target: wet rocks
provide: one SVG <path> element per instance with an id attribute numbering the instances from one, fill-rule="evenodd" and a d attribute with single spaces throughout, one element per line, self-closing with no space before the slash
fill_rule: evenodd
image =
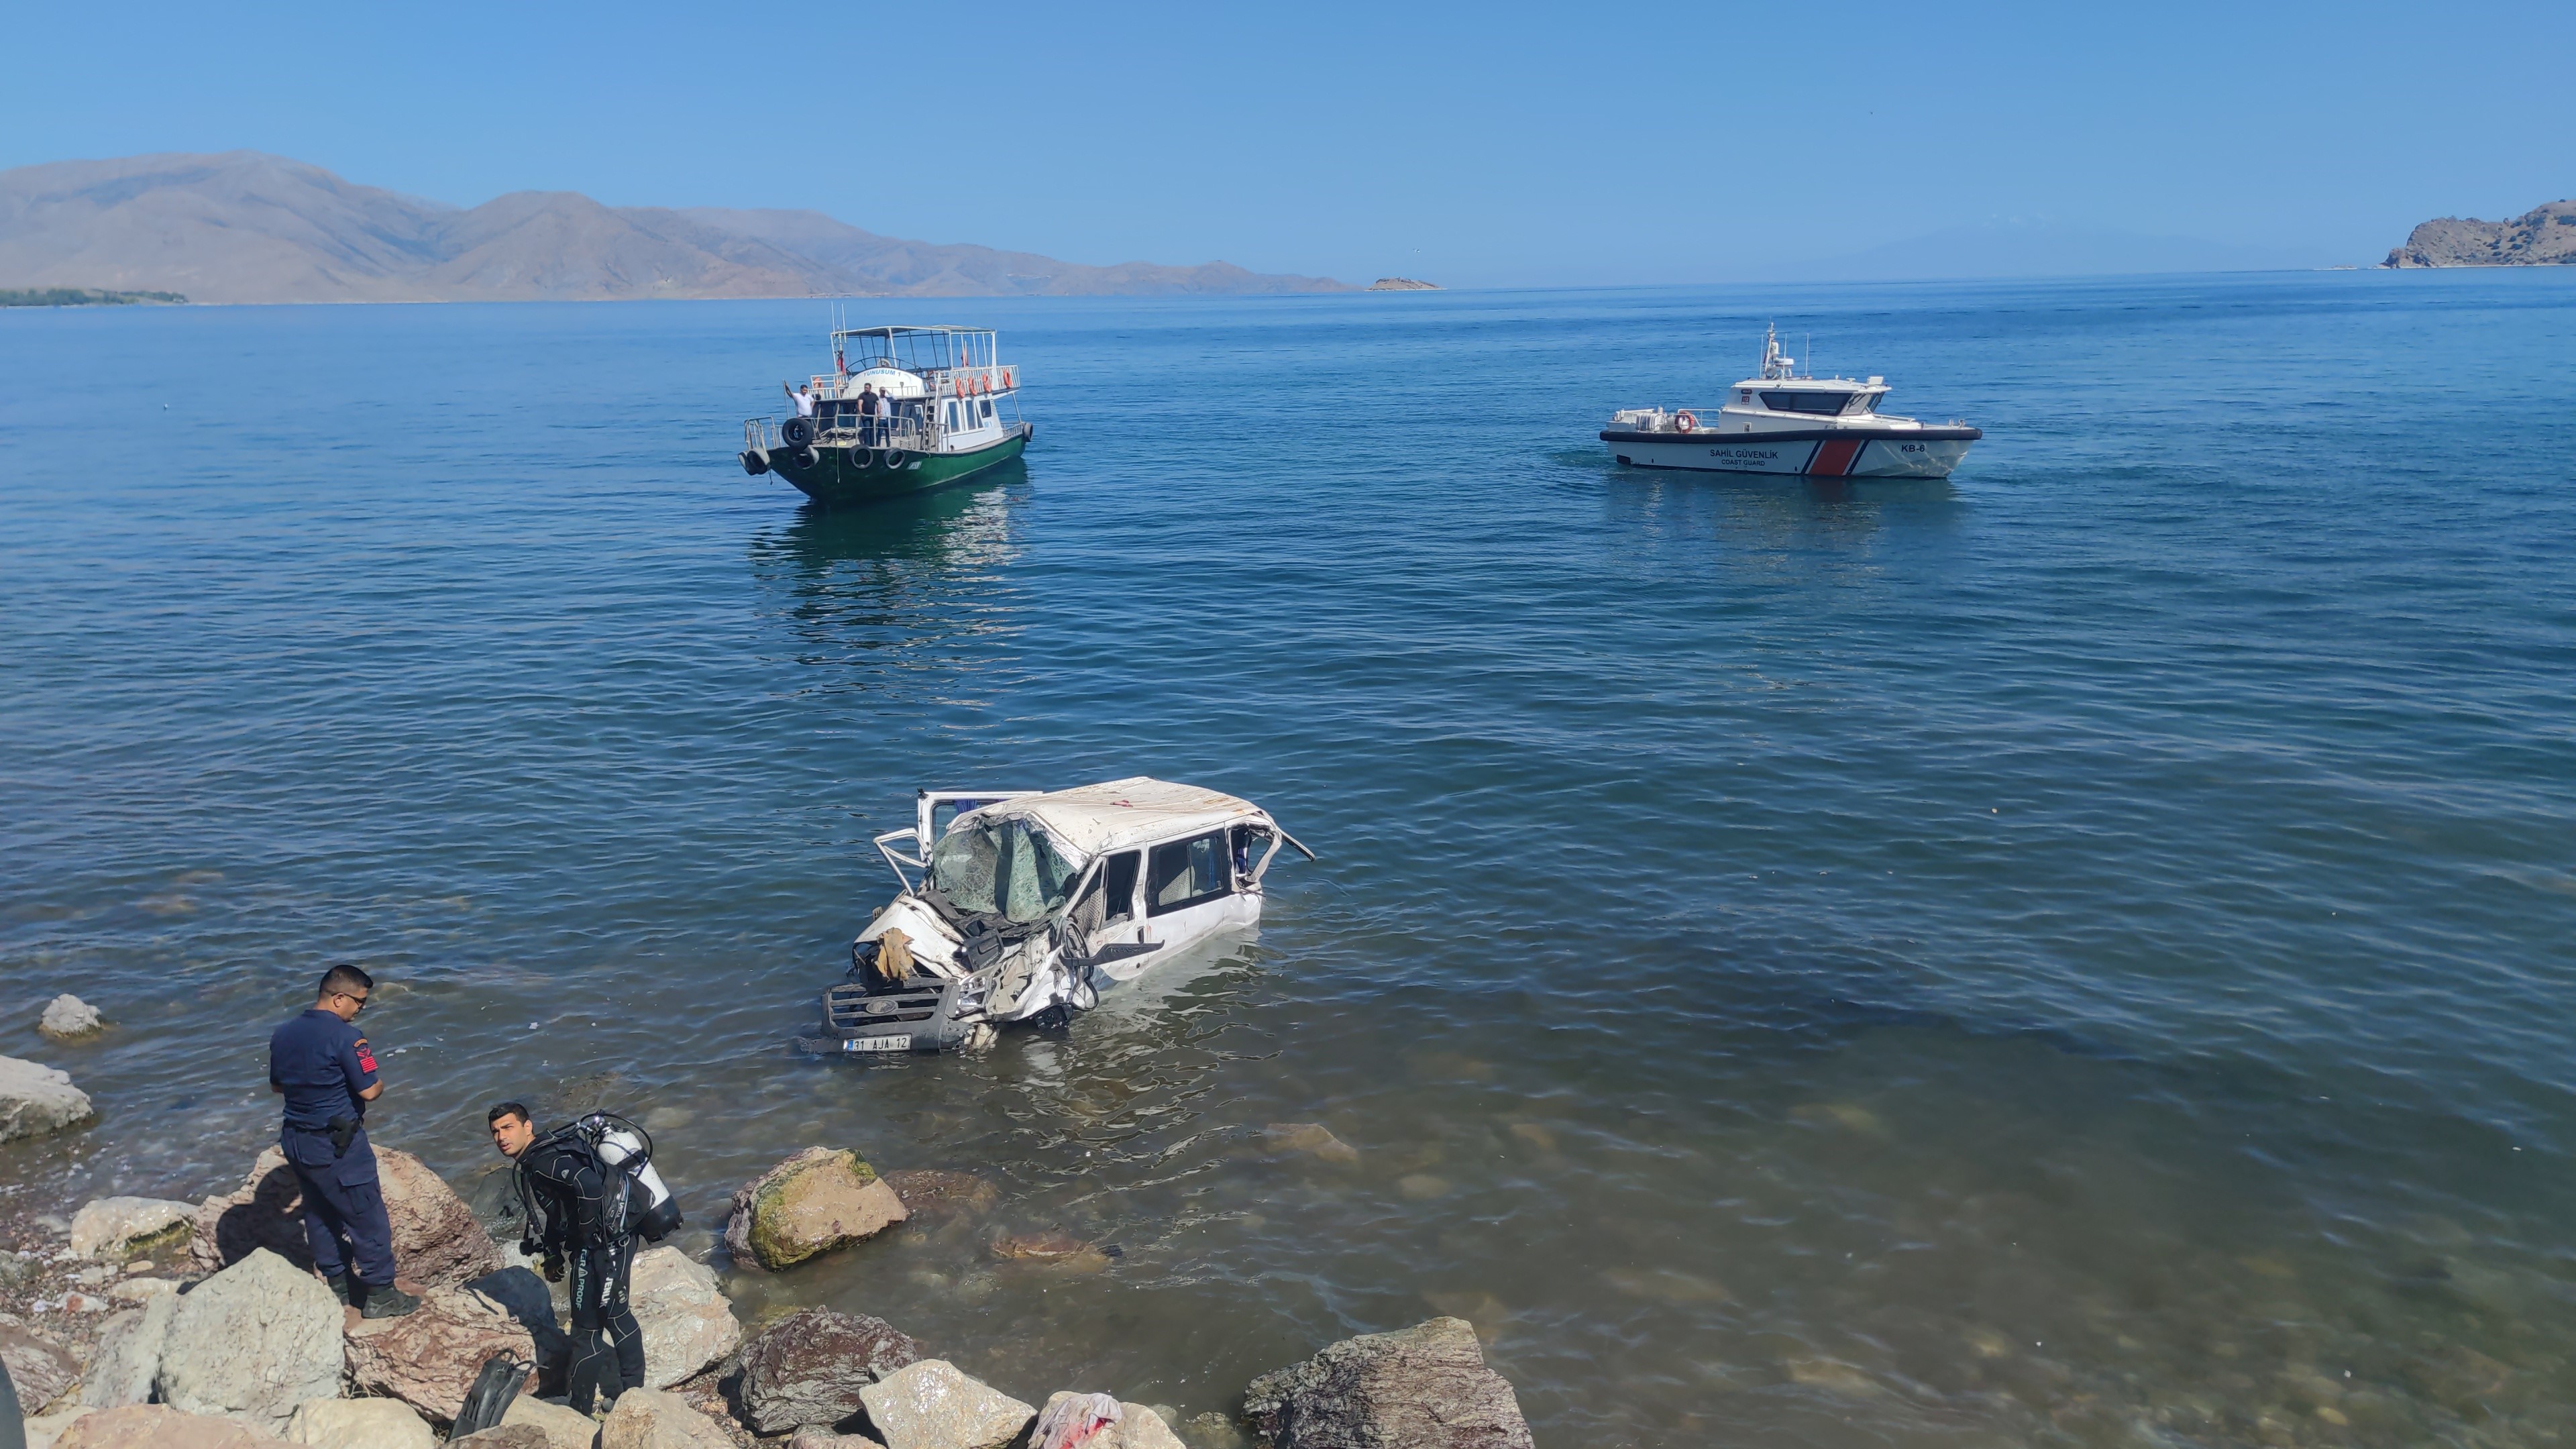
<path id="1" fill-rule="evenodd" d="M 0 1364 L 5 1364 L 23 1414 L 38 1414 L 75 1385 L 81 1375 L 80 1363 L 70 1350 L 13 1315 L 0 1314 Z"/>
<path id="2" fill-rule="evenodd" d="M 271 1252 L 255 1251 L 178 1299 L 163 1344 L 155 1380 L 158 1399 L 181 1412 L 231 1418 L 272 1436 L 284 1429 L 296 1406 L 309 1399 L 338 1397 L 341 1383 L 343 1309 L 320 1279 Z"/>
<path id="3" fill-rule="evenodd" d="M 790 1157 L 736 1192 L 724 1237 L 737 1263 L 779 1271 L 829 1250 L 866 1239 L 909 1216 L 901 1199 L 856 1153 L 817 1146 Z"/>
<path id="4" fill-rule="evenodd" d="M 647 1250 L 636 1258 L 630 1274 L 630 1301 L 644 1337 L 647 1388 L 661 1389 L 680 1383 L 735 1351 L 742 1344 L 742 1330 L 712 1271 L 670 1245 Z"/>
<path id="5" fill-rule="evenodd" d="M 320 1449 L 436 1449 L 431 1426 L 407 1405 L 385 1397 L 353 1399 L 317 1399 L 299 1405 L 289 1421 L 284 1436 L 288 1443 Z"/>
<path id="6" fill-rule="evenodd" d="M 910 1215 L 918 1217 L 976 1216 L 990 1211 L 1000 1203 L 1000 1190 L 993 1182 L 970 1173 L 935 1169 L 909 1169 L 884 1172 L 881 1179 L 894 1191 Z"/>
<path id="7" fill-rule="evenodd" d="M 554 1442 L 542 1429 L 528 1425 L 504 1424 L 448 1441 L 456 1449 L 554 1449 Z"/>
<path id="8" fill-rule="evenodd" d="M 1159 1414 L 1150 1406 L 1119 1401 L 1120 1418 L 1075 1441 L 1084 1449 L 1188 1449 Z M 1078 1397 L 1093 1397 L 1072 1391 L 1061 1391 L 1051 1396 L 1038 1417 L 1042 1428 L 1055 1421 L 1061 1406 Z"/>
<path id="9" fill-rule="evenodd" d="M 39 1021 L 38 1030 L 41 1035 L 54 1041 L 77 1041 L 96 1034 L 102 1030 L 104 1024 L 98 1011 L 73 994 L 62 993 L 49 1002 Z"/>
<path id="10" fill-rule="evenodd" d="M 861 1391 L 921 1359 L 917 1343 L 880 1319 L 809 1307 L 762 1331 L 744 1352 L 740 1400 L 744 1418 L 757 1433 L 771 1436 L 803 1426 L 837 1426 L 862 1411 Z"/>
<path id="11" fill-rule="evenodd" d="M 1307 1362 L 1261 1376 L 1245 1391 L 1245 1415 L 1265 1444 L 1274 1449 L 1528 1449 L 1533 1442 L 1509 1383 L 1486 1367 L 1473 1327 L 1458 1318 L 1436 1318 L 1407 1330 L 1356 1337 L 1329 1346 Z"/>
<path id="12" fill-rule="evenodd" d="M 196 1205 L 180 1201 L 121 1196 L 95 1200 L 83 1206 L 71 1220 L 69 1251 L 81 1258 L 115 1261 L 184 1246 L 192 1231 Z"/>
<path id="13" fill-rule="evenodd" d="M 140 1306 L 117 1312 L 103 1326 L 99 1343 L 82 1383 L 79 1398 L 85 1406 L 103 1409 L 148 1402 L 156 1379 L 169 1327 L 179 1303 L 176 1293 L 164 1292 L 145 1299 Z"/>
<path id="14" fill-rule="evenodd" d="M 89 1098 L 75 1087 L 63 1071 L 20 1059 L 0 1056 L 0 1142 L 50 1133 L 91 1119 L 95 1113 Z"/>
<path id="15" fill-rule="evenodd" d="M 924 1359 L 860 1390 L 870 1422 L 889 1449 L 1000 1449 L 1016 1440 L 1036 1418 L 1036 1410 L 966 1375 L 942 1359 Z"/>
<path id="16" fill-rule="evenodd" d="M 360 1321 L 346 1332 L 346 1369 L 351 1387 L 363 1394 L 397 1399 L 435 1420 L 452 1422 L 487 1359 L 506 1352 L 523 1361 L 534 1361 L 533 1337 L 502 1304 L 488 1296 L 460 1288 L 430 1289 L 417 1310 L 400 1317 Z"/>
<path id="17" fill-rule="evenodd" d="M 650 1389 L 631 1389 L 621 1395 L 599 1430 L 598 1449 L 734 1449 L 734 1440 L 717 1424 L 676 1394 Z"/>
<path id="18" fill-rule="evenodd" d="M 433 1288 L 455 1286 L 502 1268 L 500 1251 L 465 1203 L 447 1184 L 412 1154 L 377 1145 L 374 1149 L 401 1279 Z M 189 1254 L 200 1271 L 212 1272 L 262 1247 L 308 1269 L 312 1261 L 302 1221 L 301 1188 L 281 1149 L 272 1146 L 261 1153 L 240 1188 L 228 1195 L 209 1198 L 197 1208 Z"/>
<path id="19" fill-rule="evenodd" d="M 807 1426 L 796 1431 L 787 1442 L 786 1449 L 886 1449 L 880 1441 L 862 1434 L 843 1434 L 814 1426 Z"/>
<path id="20" fill-rule="evenodd" d="M 996 1258 L 1051 1266 L 1071 1273 L 1096 1272 L 1106 1268 L 1114 1248 L 1107 1250 L 1062 1230 L 1056 1229 L 1032 1233 L 1000 1235 L 991 1242 L 990 1249 Z"/>
<path id="21" fill-rule="evenodd" d="M 275 1449 L 286 1442 L 226 1418 L 188 1413 L 164 1404 L 130 1406 L 87 1414 L 70 1425 L 54 1442 L 54 1449 Z"/>

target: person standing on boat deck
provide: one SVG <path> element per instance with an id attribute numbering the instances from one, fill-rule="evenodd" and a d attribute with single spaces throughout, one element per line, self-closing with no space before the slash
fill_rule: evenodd
<path id="1" fill-rule="evenodd" d="M 872 383 L 863 386 L 858 402 L 862 433 L 863 446 L 876 446 L 878 432 L 877 419 L 879 404 L 879 398 Z"/>
<path id="2" fill-rule="evenodd" d="M 811 384 L 790 389 L 787 384 L 782 383 L 782 390 L 786 392 L 799 417 L 812 418 L 816 413 L 816 401 L 811 392 Z"/>
<path id="3" fill-rule="evenodd" d="M 383 1086 L 369 1042 L 353 1025 L 375 985 L 367 973 L 350 964 L 333 965 L 320 979 L 315 1005 L 276 1028 L 270 1041 L 270 1086 L 285 1102 L 279 1142 L 300 1187 L 305 1228 L 315 1264 L 341 1302 L 357 1306 L 368 1319 L 399 1317 L 417 1308 L 419 1300 L 397 1288 L 391 1230 L 374 1153 L 362 1125 L 367 1104 L 381 1096 Z"/>

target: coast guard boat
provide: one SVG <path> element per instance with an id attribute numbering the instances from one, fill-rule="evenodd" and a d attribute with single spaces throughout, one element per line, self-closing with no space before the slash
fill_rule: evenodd
<path id="1" fill-rule="evenodd" d="M 1001 363 L 995 331 L 955 326 L 836 328 L 831 334 L 834 372 L 809 377 L 812 414 L 745 420 L 741 462 L 747 474 L 775 473 L 827 508 L 920 491 L 958 481 L 1020 456 L 1034 430 L 1017 412 L 1018 367 Z"/>
<path id="2" fill-rule="evenodd" d="M 1862 380 L 1798 375 L 1792 358 L 1781 354 L 1775 329 L 1767 329 L 1759 375 L 1737 383 L 1721 406 L 1704 416 L 1691 410 L 1629 409 L 1617 411 L 1600 435 L 1620 465 L 1644 468 L 1848 478 L 1946 478 L 1982 431 L 1965 423 L 1930 424 L 1877 411 L 1889 389 L 1878 375 Z"/>
<path id="3" fill-rule="evenodd" d="M 928 1052 L 989 1044 L 1002 1024 L 1062 1019 L 1098 1004 L 1100 990 L 1134 978 L 1222 930 L 1258 923 L 1266 872 L 1283 846 L 1316 858 L 1255 804 L 1214 791 L 1140 776 L 1060 791 L 920 791 L 914 826 L 876 837 L 875 843 L 903 887 L 853 942 L 850 980 L 824 993 L 824 1034 L 797 1043 L 815 1054 Z"/>

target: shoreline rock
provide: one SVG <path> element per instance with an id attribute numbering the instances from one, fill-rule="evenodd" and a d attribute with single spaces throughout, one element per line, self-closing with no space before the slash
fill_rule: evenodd
<path id="1" fill-rule="evenodd" d="M 630 1272 L 630 1301 L 644 1336 L 647 1388 L 665 1389 L 681 1383 L 735 1352 L 744 1341 L 741 1326 L 712 1269 L 690 1259 L 676 1247 L 668 1245 L 647 1250 L 636 1258 Z"/>
<path id="2" fill-rule="evenodd" d="M 69 1227 L 69 1250 L 78 1258 L 106 1260 L 152 1255 L 184 1245 L 192 1236 L 197 1205 L 181 1201 L 127 1196 L 118 1196 L 89 1201 L 74 1216 Z"/>
<path id="3" fill-rule="evenodd" d="M 166 1405 L 152 1404 L 97 1411 L 83 1416 L 68 1426 L 55 1441 L 55 1449 L 287 1449 L 286 1442 L 225 1418 L 191 1414 Z"/>
<path id="4" fill-rule="evenodd" d="M 5 1366 L 14 1387 L 23 1416 L 42 1414 L 78 1382 L 82 1371 L 80 1361 L 71 1350 L 14 1315 L 0 1314 L 0 1364 Z"/>
<path id="5" fill-rule="evenodd" d="M 381 1398 L 315 1399 L 298 1406 L 288 1424 L 285 1437 L 289 1443 L 321 1449 L 435 1449 L 436 1442 L 430 1425 L 408 1406 L 396 1400 Z"/>
<path id="6" fill-rule="evenodd" d="M 1471 1324 L 1445 1316 L 1399 1331 L 1355 1337 L 1330 1345 L 1303 1363 L 1260 1376 L 1245 1392 L 1244 1415 L 1269 1449 L 1330 1449 L 1366 1445 L 1406 1446 L 1410 1449 L 1532 1449 L 1532 1439 L 1509 1383 L 1487 1367 Z"/>
<path id="7" fill-rule="evenodd" d="M 38 1025 L 39 1034 L 49 1039 L 62 1042 L 78 1041 L 103 1031 L 104 1023 L 98 1011 L 71 993 L 62 993 L 47 1004 Z"/>
<path id="8" fill-rule="evenodd" d="M 537 1355 L 531 1334 L 503 1304 L 486 1295 L 462 1288 L 430 1289 L 417 1309 L 401 1317 L 359 1321 L 344 1332 L 347 1382 L 361 1395 L 399 1400 L 429 1419 L 452 1423 L 486 1360 L 501 1352 L 532 1363 Z"/>
<path id="9" fill-rule="evenodd" d="M 808 1307 L 768 1327 L 744 1350 L 739 1397 L 743 1418 L 756 1433 L 773 1436 L 807 1426 L 835 1427 L 847 1423 L 864 1410 L 863 1390 L 923 1358 L 915 1341 L 879 1318 Z"/>
<path id="10" fill-rule="evenodd" d="M 598 1449 L 735 1449 L 733 1439 L 722 1428 L 675 1393 L 639 1387 L 623 1392 L 599 1429 Z"/>
<path id="11" fill-rule="evenodd" d="M 52 1133 L 93 1119 L 96 1113 L 89 1097 L 75 1086 L 66 1072 L 21 1059 L 0 1055 L 0 1142 Z"/>
<path id="12" fill-rule="evenodd" d="M 342 1377 L 344 1310 L 327 1287 L 311 1273 L 266 1250 L 256 1250 L 178 1299 L 161 1351 L 154 1386 L 161 1402 L 179 1411 L 232 1419 L 273 1437 L 283 1431 L 297 1406 L 309 1399 L 339 1397 Z"/>
<path id="13" fill-rule="evenodd" d="M 923 1359 L 859 1391 L 871 1425 L 887 1449 L 1001 1449 L 1017 1440 L 1036 1419 L 1037 1409 L 973 1379 L 942 1359 Z"/>
<path id="14" fill-rule="evenodd" d="M 503 1268 L 498 1247 L 456 1192 L 415 1155 L 379 1144 L 374 1147 L 401 1280 L 434 1288 L 455 1287 Z M 198 1271 L 215 1273 L 263 1248 L 306 1270 L 313 1265 L 302 1218 L 300 1187 L 280 1148 L 271 1145 L 260 1153 L 240 1188 L 227 1195 L 208 1197 L 195 1211 L 189 1254 Z"/>
<path id="15" fill-rule="evenodd" d="M 905 1220 L 909 1215 L 901 1199 L 856 1152 L 815 1146 L 784 1160 L 735 1192 L 724 1236 L 737 1264 L 779 1271 L 831 1250 L 859 1242 Z"/>

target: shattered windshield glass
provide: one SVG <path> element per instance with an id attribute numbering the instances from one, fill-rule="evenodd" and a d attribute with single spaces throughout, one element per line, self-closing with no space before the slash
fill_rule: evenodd
<path id="1" fill-rule="evenodd" d="M 997 913 L 1016 923 L 1040 921 L 1062 905 L 1075 872 L 1057 853 L 1044 833 L 1017 819 L 1004 819 L 951 830 L 936 846 L 931 860 L 929 883 L 960 911 L 970 914 Z"/>

